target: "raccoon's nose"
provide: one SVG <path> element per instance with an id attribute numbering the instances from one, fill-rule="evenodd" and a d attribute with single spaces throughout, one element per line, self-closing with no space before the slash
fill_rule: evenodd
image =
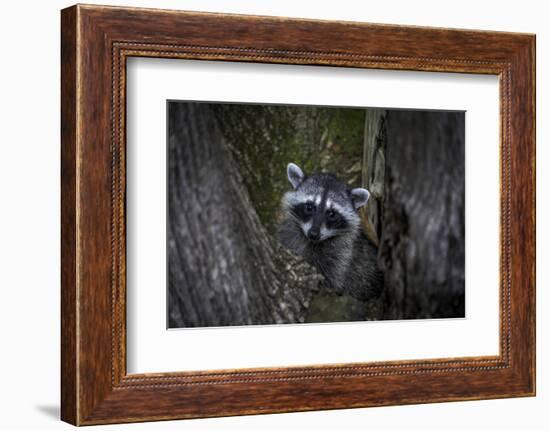
<path id="1" fill-rule="evenodd" d="M 316 229 L 313 228 L 308 231 L 308 238 L 315 241 L 319 240 L 320 236 L 320 231 L 317 229 Z"/>

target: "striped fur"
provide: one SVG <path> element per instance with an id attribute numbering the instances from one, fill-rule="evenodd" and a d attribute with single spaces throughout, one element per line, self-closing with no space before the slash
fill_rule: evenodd
<path id="1" fill-rule="evenodd" d="M 363 232 L 358 209 L 368 201 L 369 193 L 364 189 L 349 189 L 345 183 L 331 174 L 319 174 L 305 175 L 299 167 L 290 163 L 286 172 L 293 189 L 285 193 L 281 201 L 282 217 L 278 232 L 281 243 L 291 251 L 302 256 L 324 275 L 326 287 L 340 293 L 348 294 L 360 300 L 366 300 L 379 296 L 383 288 L 383 275 L 379 268 L 377 260 L 377 247 Z"/>

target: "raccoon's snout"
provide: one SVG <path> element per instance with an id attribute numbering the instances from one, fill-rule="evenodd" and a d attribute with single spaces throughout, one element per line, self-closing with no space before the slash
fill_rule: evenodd
<path id="1" fill-rule="evenodd" d="M 313 241 L 318 241 L 320 238 L 320 230 L 317 228 L 310 228 L 307 234 L 307 238 Z"/>

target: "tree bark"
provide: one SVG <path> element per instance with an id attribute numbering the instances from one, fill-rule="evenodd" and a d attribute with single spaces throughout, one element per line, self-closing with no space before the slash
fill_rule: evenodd
<path id="1" fill-rule="evenodd" d="M 367 109 L 365 113 L 363 144 L 362 179 L 362 187 L 366 188 L 371 194 L 366 206 L 361 209 L 361 213 L 365 222 L 367 231 L 371 239 L 378 245 L 381 234 L 382 224 L 382 207 L 384 198 L 385 154 L 385 132 L 384 121 L 387 111 L 378 109 Z"/>
<path id="2" fill-rule="evenodd" d="M 169 124 L 168 249 L 169 264 L 168 275 L 169 327 L 217 326 L 280 323 L 295 323 L 303 321 L 312 295 L 318 289 L 320 277 L 314 269 L 287 252 L 270 236 L 260 220 L 251 202 L 239 168 L 228 149 L 209 104 L 171 102 L 168 106 Z"/>
<path id="3" fill-rule="evenodd" d="M 362 186 L 363 163 L 362 156 L 366 141 L 378 142 L 379 119 L 386 111 L 349 108 L 298 106 L 211 104 L 227 146 L 243 175 L 248 193 L 263 224 L 270 233 L 275 234 L 276 215 L 282 195 L 290 186 L 286 177 L 286 167 L 289 162 L 297 163 L 307 173 L 323 171 L 334 173 L 355 187 Z M 359 301 L 348 295 L 340 295 L 322 289 L 313 295 L 306 316 L 306 323 L 376 320 L 382 318 L 382 301 L 378 299 L 365 302 Z M 376 197 L 371 201 L 380 204 L 383 192 L 383 178 L 378 174 L 385 169 L 377 156 L 373 163 L 380 168 L 375 175 L 371 175 L 370 166 L 365 175 L 378 187 Z M 366 213 L 362 211 L 363 220 L 368 223 Z M 377 235 L 373 230 L 371 237 L 376 241 Z M 367 123 L 373 127 L 367 128 Z"/>
<path id="4" fill-rule="evenodd" d="M 385 122 L 386 134 L 386 154 L 385 191 L 380 256 L 385 275 L 385 319 L 464 317 L 465 263 L 465 158 L 464 138 L 465 128 L 465 114 L 457 112 L 403 111 L 393 110 L 388 112 Z"/>
<path id="5" fill-rule="evenodd" d="M 459 113 L 258 105 L 242 105 L 173 102 L 169 104 L 168 275 L 169 327 L 188 327 L 415 318 L 458 317 L 464 315 L 464 113 Z M 385 291 L 381 299 L 363 303 L 347 296 L 338 296 L 319 289 L 322 278 L 314 269 L 282 248 L 274 236 L 279 199 L 289 186 L 285 174 L 286 164 L 292 161 L 299 164 L 307 172 L 320 170 L 335 173 L 353 186 L 364 186 L 371 191 L 371 199 L 362 215 L 374 239 L 380 239 L 379 260 L 385 275 Z"/>

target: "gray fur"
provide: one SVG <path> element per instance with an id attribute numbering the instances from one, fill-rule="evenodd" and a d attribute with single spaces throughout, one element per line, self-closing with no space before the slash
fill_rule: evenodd
<path id="1" fill-rule="evenodd" d="M 357 209 L 365 205 L 370 197 L 370 193 L 366 189 L 362 188 L 356 188 L 350 191 L 352 197 L 355 208 Z"/>
<path id="2" fill-rule="evenodd" d="M 356 189 L 350 190 L 346 184 L 330 174 L 320 174 L 306 175 L 297 165 L 290 163 L 287 169 L 287 175 L 294 189 L 286 192 L 282 199 L 282 217 L 278 232 L 281 243 L 291 251 L 303 257 L 324 275 L 326 287 L 340 293 L 345 293 L 363 301 L 379 296 L 383 288 L 383 275 L 379 268 L 377 260 L 377 247 L 364 233 L 357 209 L 366 204 L 370 193 L 365 189 Z M 310 220 L 302 214 L 296 214 L 295 207 L 309 202 L 315 208 Z M 326 215 L 329 210 L 337 211 L 341 222 L 336 225 L 330 224 Z M 314 241 L 308 237 L 312 229 L 319 230 L 318 236 Z"/>
<path id="3" fill-rule="evenodd" d="M 303 171 L 295 164 L 291 163 L 289 163 L 287 167 L 287 176 L 292 185 L 294 189 L 296 189 L 303 179 L 304 177 Z"/>

